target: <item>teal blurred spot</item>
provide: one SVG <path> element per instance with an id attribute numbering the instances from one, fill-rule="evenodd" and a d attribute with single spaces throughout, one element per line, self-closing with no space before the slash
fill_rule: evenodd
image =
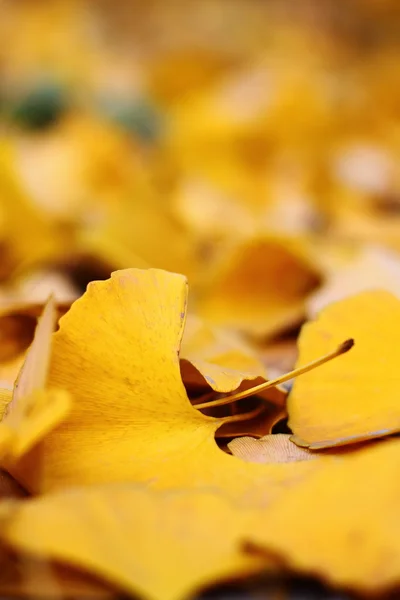
<path id="1" fill-rule="evenodd" d="M 36 83 L 33 87 L 26 89 L 24 93 L 15 98 L 7 98 L 7 113 L 8 119 L 20 126 L 29 129 L 39 129 L 47 127 L 56 122 L 68 106 L 68 95 L 65 89 L 60 85 L 54 82 L 45 81 L 41 81 Z"/>
<path id="2" fill-rule="evenodd" d="M 102 114 L 125 130 L 136 135 L 146 142 L 155 142 L 160 136 L 162 132 L 162 119 L 159 111 L 149 100 L 145 99 L 131 101 L 126 99 L 114 98 L 111 97 L 107 98 L 103 98 L 100 102 L 99 108 Z"/>

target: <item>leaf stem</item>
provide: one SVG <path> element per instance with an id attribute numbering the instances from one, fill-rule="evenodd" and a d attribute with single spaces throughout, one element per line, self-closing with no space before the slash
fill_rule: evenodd
<path id="1" fill-rule="evenodd" d="M 251 411 L 244 413 L 240 414 L 232 415 L 218 419 L 221 425 L 229 423 L 241 422 L 242 421 L 247 421 L 257 416 L 263 412 L 265 408 L 265 404 L 261 404 Z"/>
<path id="2" fill-rule="evenodd" d="M 194 405 L 194 408 L 200 410 L 202 409 L 225 405 L 259 393 L 269 388 L 274 387 L 291 379 L 297 377 L 318 367 L 347 352 L 354 346 L 354 339 L 348 339 L 342 343 L 333 351 L 303 366 L 293 370 L 283 375 L 244 391 L 240 392 L 218 399 L 214 401 L 206 402 Z"/>

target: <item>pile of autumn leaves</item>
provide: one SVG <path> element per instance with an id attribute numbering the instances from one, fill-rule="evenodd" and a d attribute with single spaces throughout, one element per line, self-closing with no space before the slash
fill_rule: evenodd
<path id="1" fill-rule="evenodd" d="M 255 573 L 285 571 L 315 575 L 331 584 L 370 594 L 393 589 L 400 581 L 398 464 L 400 460 L 400 440 L 389 436 L 400 430 L 396 368 L 400 357 L 396 325 L 400 320 L 400 301 L 387 292 L 366 291 L 326 307 L 317 319 L 304 325 L 299 340 L 298 367 L 329 352 L 350 336 L 356 340 L 351 351 L 296 379 L 287 407 L 292 435 L 270 434 L 271 426 L 286 413 L 286 391 L 280 386 L 269 388 L 249 407 L 241 404 L 224 416 L 206 416 L 198 408 L 208 402 L 224 405 L 233 391 L 246 389 L 267 379 L 264 366 L 241 340 L 210 329 L 187 312 L 187 283 L 184 276 L 160 270 L 126 269 L 114 273 L 109 280 L 90 283 L 86 292 L 60 320 L 56 333 L 57 308 L 53 298 L 47 302 L 13 391 L 2 390 L 3 417 L 0 427 L 1 465 L 34 497 L 17 499 L 4 497 L 0 504 L 0 533 L 6 560 L 9 549 L 16 551 L 28 576 L 53 581 L 59 568 L 74 567 L 74 576 L 95 575 L 112 588 L 84 580 L 91 591 L 123 590 L 141 597 L 164 600 L 183 598 L 206 586 Z M 224 451 L 216 443 L 221 426 L 229 429 L 225 437 L 234 438 Z M 235 438 L 238 426 L 251 435 Z"/>

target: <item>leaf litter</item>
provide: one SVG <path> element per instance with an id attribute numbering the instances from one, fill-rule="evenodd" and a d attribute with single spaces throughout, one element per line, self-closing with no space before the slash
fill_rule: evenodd
<path id="1" fill-rule="evenodd" d="M 311 0 L 307 11 L 279 3 L 236 0 L 227 11 L 220 0 L 180 5 L 156 1 L 131 13 L 127 3 L 38 2 L 2 3 L 0 21 L 0 343 L 0 596 L 69 598 L 129 596 L 157 600 L 244 594 L 280 597 L 397 597 L 400 587 L 397 472 L 399 445 L 397 324 L 398 320 L 400 225 L 398 36 L 394 35 L 399 17 L 395 2 L 376 3 L 360 0 L 349 12 Z"/>

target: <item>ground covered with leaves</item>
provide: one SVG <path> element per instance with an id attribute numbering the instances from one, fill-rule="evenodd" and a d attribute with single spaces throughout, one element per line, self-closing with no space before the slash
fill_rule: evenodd
<path id="1" fill-rule="evenodd" d="M 5 0 L 0 7 L 0 595 L 8 598 L 83 598 L 167 600 L 240 598 L 303 599 L 397 598 L 400 591 L 400 385 L 398 376 L 400 305 L 400 76 L 400 9 L 395 1 L 352 0 L 344 7 L 333 1 L 299 3 L 255 0 L 164 2 L 111 2 Z"/>

